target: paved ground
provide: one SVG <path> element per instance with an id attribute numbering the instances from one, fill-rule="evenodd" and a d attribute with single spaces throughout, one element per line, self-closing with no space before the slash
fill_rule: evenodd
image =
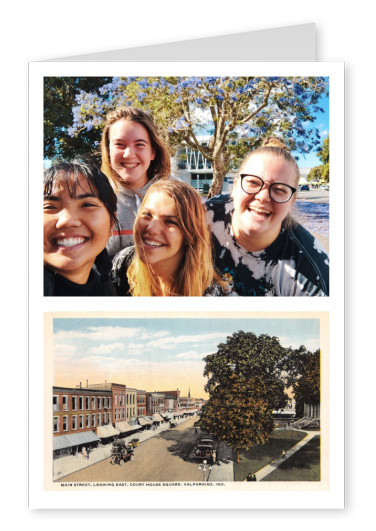
<path id="1" fill-rule="evenodd" d="M 182 482 L 187 481 L 202 482 L 204 478 L 204 471 L 199 466 L 200 462 L 189 462 L 188 457 L 197 441 L 204 435 L 200 430 L 196 431 L 193 425 L 198 418 L 194 417 L 180 422 L 176 428 L 170 429 L 168 424 L 163 425 L 156 431 L 145 431 L 136 435 L 142 441 L 135 450 L 134 460 L 128 462 L 123 466 L 110 464 L 111 445 L 103 446 L 91 452 L 89 460 L 83 460 L 82 455 L 68 456 L 55 460 L 54 465 L 54 479 L 58 481 L 76 481 L 99 482 L 103 481 L 140 482 Z M 234 476 L 233 469 L 232 452 L 224 443 L 220 443 L 218 450 L 218 463 L 205 473 L 208 481 L 233 481 Z"/>
<path id="2" fill-rule="evenodd" d="M 329 253 L 329 192 L 321 190 L 309 190 L 311 191 L 299 192 L 296 200 L 292 208 L 292 216 L 307 229 L 323 246 Z"/>

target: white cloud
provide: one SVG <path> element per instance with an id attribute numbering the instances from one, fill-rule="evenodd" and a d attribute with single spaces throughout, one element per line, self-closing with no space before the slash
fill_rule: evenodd
<path id="1" fill-rule="evenodd" d="M 127 347 L 128 349 L 143 350 L 145 347 L 146 346 L 142 343 L 143 344 L 137 343 L 130 343 Z"/>
<path id="2" fill-rule="evenodd" d="M 139 336 L 142 329 L 138 328 L 115 327 L 109 326 L 107 327 L 88 327 L 88 329 L 84 331 L 78 331 L 74 330 L 70 331 L 59 331 L 54 334 L 54 340 L 78 339 L 82 339 L 100 341 L 110 340 L 113 341 L 117 339 L 127 338 Z"/>
<path id="3" fill-rule="evenodd" d="M 96 347 L 91 347 L 88 351 L 88 353 L 97 354 L 109 354 L 115 351 L 123 350 L 124 352 L 125 346 L 123 343 L 113 343 L 111 344 L 102 344 Z"/>
<path id="4" fill-rule="evenodd" d="M 148 347 L 168 349 L 173 349 L 175 345 L 185 343 L 189 345 L 194 345 L 196 344 L 201 345 L 208 342 L 220 342 L 225 340 L 227 334 L 223 333 L 213 332 L 215 333 L 196 335 L 170 336 L 151 341 L 144 345 Z"/>
<path id="5" fill-rule="evenodd" d="M 176 355 L 175 358 L 180 359 L 192 359 L 201 360 L 210 353 L 197 353 L 197 351 L 187 351 L 189 352 L 181 353 Z"/>
<path id="6" fill-rule="evenodd" d="M 57 358 L 70 358 L 76 355 L 77 353 L 77 346 L 75 345 L 59 344 L 55 344 L 53 349 L 54 351 L 54 357 Z"/>

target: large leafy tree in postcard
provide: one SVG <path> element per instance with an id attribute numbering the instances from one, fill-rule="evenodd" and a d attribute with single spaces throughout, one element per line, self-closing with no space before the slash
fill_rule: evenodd
<path id="1" fill-rule="evenodd" d="M 205 389 L 210 397 L 203 409 L 199 423 L 202 429 L 211 433 L 237 451 L 242 448 L 248 449 L 256 444 L 264 443 L 273 429 L 273 410 L 283 409 L 287 404 L 289 387 L 293 392 L 298 400 L 309 403 L 318 403 L 320 399 L 320 352 L 310 353 L 303 345 L 298 349 L 285 348 L 280 343 L 279 339 L 265 334 L 258 336 L 251 332 L 238 331 L 219 344 L 217 352 L 203 358 L 206 364 L 204 374 L 208 379 Z"/>

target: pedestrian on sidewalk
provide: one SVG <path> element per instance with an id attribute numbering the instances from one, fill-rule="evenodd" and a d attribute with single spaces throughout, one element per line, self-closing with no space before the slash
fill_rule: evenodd
<path id="1" fill-rule="evenodd" d="M 256 475 L 253 475 L 251 480 L 253 481 L 257 481 Z"/>
<path id="2" fill-rule="evenodd" d="M 253 477 L 251 473 L 248 473 L 247 478 L 246 476 L 246 481 L 248 482 L 253 481 Z"/>
<path id="3" fill-rule="evenodd" d="M 217 451 L 213 450 L 212 458 L 213 460 L 213 464 L 217 463 L 216 462 L 216 452 Z"/>
<path id="4" fill-rule="evenodd" d="M 83 447 L 82 450 L 82 455 L 83 459 L 86 459 L 87 455 L 85 447 Z"/>
<path id="5" fill-rule="evenodd" d="M 90 451 L 90 447 L 88 447 L 87 450 L 87 460 L 89 460 Z"/>
<path id="6" fill-rule="evenodd" d="M 286 453 L 285 455 L 285 451 L 283 449 L 282 452 L 282 457 L 284 460 Z"/>

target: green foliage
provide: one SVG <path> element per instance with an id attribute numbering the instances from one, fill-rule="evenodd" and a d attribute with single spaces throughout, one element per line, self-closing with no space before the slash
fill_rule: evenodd
<path id="1" fill-rule="evenodd" d="M 285 379 L 282 373 L 289 352 L 281 346 L 278 338 L 263 334 L 257 336 L 251 332 L 238 331 L 227 338 L 225 343 L 219 344 L 217 352 L 205 357 L 206 365 L 204 375 L 209 377 L 205 389 L 209 392 L 210 398 L 203 411 L 200 422 L 202 428 L 212 433 L 238 451 L 241 448 L 248 448 L 256 444 L 265 442 L 273 428 L 272 415 L 272 410 L 284 408 L 288 400 L 285 391 Z"/>
<path id="2" fill-rule="evenodd" d="M 205 390 L 211 393 L 217 385 L 221 385 L 226 384 L 229 379 L 234 373 L 246 379 L 256 376 L 260 376 L 265 380 L 267 379 L 272 391 L 276 393 L 274 399 L 276 408 L 281 401 L 280 388 L 281 388 L 277 382 L 281 382 L 280 374 L 283 361 L 287 355 L 287 351 L 281 346 L 278 338 L 263 334 L 257 336 L 251 332 L 238 331 L 227 338 L 225 343 L 219 344 L 217 352 L 204 358 L 206 364 L 204 375 L 209 377 Z"/>
<path id="3" fill-rule="evenodd" d="M 71 77 L 44 77 L 44 158 L 53 160 L 55 159 L 70 158 L 80 155 L 89 154 L 93 155 L 97 154 L 96 144 L 100 138 L 98 131 L 92 130 L 85 130 L 78 136 L 72 136 L 68 133 L 68 129 L 73 121 L 72 109 L 76 103 L 76 96 L 78 96 L 81 90 L 89 91 L 96 90 L 111 78 L 86 77 L 77 78 Z"/>
<path id="4" fill-rule="evenodd" d="M 209 401 L 204 406 L 199 423 L 202 429 L 211 433 L 220 440 L 225 440 L 228 445 L 234 449 L 249 448 L 256 444 L 265 442 L 273 428 L 272 410 L 270 405 L 269 388 L 262 378 L 258 376 L 246 379 L 233 374 L 229 379 L 227 385 L 218 387 L 213 391 Z"/>
<path id="5" fill-rule="evenodd" d="M 301 375 L 294 387 L 295 395 L 297 399 L 308 404 L 316 405 L 320 403 L 320 351 L 318 350 L 310 356 L 307 360 Z"/>
<path id="6" fill-rule="evenodd" d="M 46 156 L 53 158 L 61 153 L 73 155 L 95 149 L 100 139 L 100 133 L 107 113 L 118 106 L 134 105 L 151 113 L 163 137 L 172 148 L 185 144 L 200 151 L 204 157 L 211 162 L 213 170 L 213 183 L 209 195 L 215 195 L 221 191 L 224 179 L 230 167 L 236 168 L 246 152 L 256 147 L 262 137 L 280 134 L 292 150 L 306 153 L 317 145 L 318 140 L 309 124 L 315 120 L 315 115 L 323 110 L 318 106 L 321 95 L 327 94 L 327 78 L 303 77 L 290 78 L 278 77 L 241 77 L 122 77 L 109 79 L 103 78 L 101 87 L 97 78 L 66 78 L 65 92 L 70 98 L 62 97 L 60 82 L 47 77 L 46 104 L 46 129 L 47 139 Z M 198 140 L 203 133 L 212 135 L 208 146 L 203 146 Z M 60 108 L 57 115 L 53 115 L 53 107 L 56 100 Z"/>
<path id="7" fill-rule="evenodd" d="M 311 168 L 311 169 L 307 176 L 307 181 L 312 181 L 316 182 L 321 181 L 323 173 L 323 166 L 318 166 Z"/>
<path id="8" fill-rule="evenodd" d="M 317 155 L 322 162 L 322 165 L 312 168 L 309 173 L 307 177 L 307 181 L 319 181 L 323 180 L 325 183 L 329 183 L 329 136 L 324 139 L 322 149 L 317 152 Z"/>
<path id="9" fill-rule="evenodd" d="M 324 139 L 322 148 L 321 150 L 317 152 L 317 154 L 319 158 L 324 165 L 329 164 L 329 136 Z"/>
<path id="10" fill-rule="evenodd" d="M 303 403 L 314 404 L 320 404 L 320 350 L 313 352 L 308 351 L 303 345 L 299 349 L 291 350 L 284 362 L 284 369 L 286 372 L 286 377 L 285 381 L 287 386 L 292 386 L 297 404 L 297 413 L 302 411 Z"/>

